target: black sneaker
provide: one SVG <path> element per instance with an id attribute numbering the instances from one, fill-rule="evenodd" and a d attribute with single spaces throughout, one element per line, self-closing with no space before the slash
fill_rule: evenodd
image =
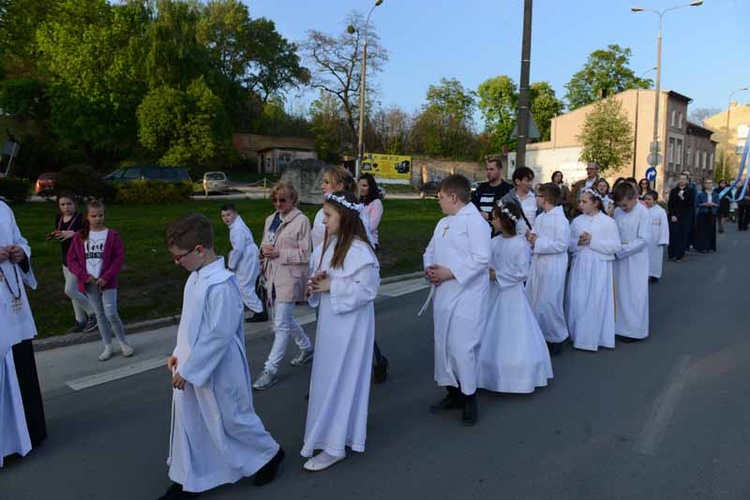
<path id="1" fill-rule="evenodd" d="M 381 356 L 381 360 L 373 369 L 373 381 L 375 384 L 379 384 L 383 383 L 387 380 L 389 363 L 387 358 L 385 356 Z"/>
<path id="2" fill-rule="evenodd" d="M 165 494 L 158 498 L 158 500 L 179 500 L 198 497 L 201 495 L 199 493 L 191 492 L 185 492 L 180 484 L 176 483 L 172 483 L 172 484 L 165 493 Z"/>
<path id="3" fill-rule="evenodd" d="M 266 464 L 254 475 L 252 480 L 254 485 L 259 486 L 265 485 L 271 482 L 275 477 L 277 475 L 278 469 L 285 456 L 284 450 L 280 446 L 279 450 L 273 458 Z"/>
<path id="4" fill-rule="evenodd" d="M 465 403 L 463 407 L 462 422 L 463 426 L 472 426 L 476 424 L 478 419 L 478 405 L 476 395 L 476 393 L 470 396 L 464 396 Z"/>
<path id="5" fill-rule="evenodd" d="M 448 394 L 437 403 L 430 406 L 430 412 L 435 413 L 451 410 L 462 409 L 464 405 L 463 397 L 456 387 L 447 387 Z"/>
<path id="6" fill-rule="evenodd" d="M 87 333 L 96 330 L 98 327 L 98 325 L 96 317 L 92 315 L 88 317 L 87 321 L 85 324 L 83 331 Z"/>
<path id="7" fill-rule="evenodd" d="M 267 311 L 264 311 L 260 313 L 255 313 L 252 317 L 245 319 L 246 324 L 247 323 L 253 323 L 264 322 L 268 321 L 268 315 Z"/>
<path id="8" fill-rule="evenodd" d="M 66 331 L 66 334 L 79 333 L 85 332 L 84 331 L 87 324 L 86 322 L 82 322 L 78 323 L 78 322 L 72 327 Z"/>

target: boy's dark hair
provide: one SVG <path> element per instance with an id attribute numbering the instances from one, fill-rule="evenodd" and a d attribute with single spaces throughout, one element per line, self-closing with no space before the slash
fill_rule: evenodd
<path id="1" fill-rule="evenodd" d="M 544 200 L 556 206 L 559 205 L 562 197 L 562 193 L 560 188 L 557 184 L 550 182 L 541 185 L 538 190 L 538 194 L 544 198 Z"/>
<path id="2" fill-rule="evenodd" d="M 648 196 L 653 198 L 655 200 L 653 201 L 658 201 L 659 196 L 657 191 L 653 190 L 650 190 L 646 192 L 644 196 Z"/>
<path id="3" fill-rule="evenodd" d="M 514 170 L 512 176 L 512 180 L 515 187 L 516 182 L 524 179 L 533 180 L 535 175 L 532 169 L 528 167 L 520 167 Z"/>
<path id="4" fill-rule="evenodd" d="M 231 211 L 235 213 L 237 213 L 237 211 L 236 206 L 232 203 L 225 203 L 220 209 L 220 211 L 224 212 L 225 211 Z"/>
<path id="5" fill-rule="evenodd" d="M 505 231 L 511 234 L 517 234 L 517 222 L 522 220 L 522 212 L 519 206 L 514 202 L 510 202 L 503 205 L 503 207 L 497 206 L 494 207 L 492 213 L 492 217 L 499 219 L 502 227 Z M 506 209 L 512 216 L 516 218 L 515 222 L 506 214 L 502 210 Z"/>
<path id="6" fill-rule="evenodd" d="M 167 247 L 175 247 L 185 250 L 192 249 L 199 245 L 209 249 L 213 249 L 214 243 L 214 233 L 212 225 L 208 218 L 201 214 L 190 214 L 179 219 L 173 222 L 167 227 L 165 235 L 165 242 Z"/>
<path id="7" fill-rule="evenodd" d="M 469 203 L 471 194 L 471 183 L 467 178 L 460 174 L 452 174 L 445 178 L 440 183 L 440 191 L 449 195 L 454 194 L 464 203 Z"/>
<path id="8" fill-rule="evenodd" d="M 633 185 L 626 181 L 619 184 L 613 190 L 613 199 L 615 203 L 620 203 L 621 201 L 634 199 L 636 196 L 636 191 Z"/>

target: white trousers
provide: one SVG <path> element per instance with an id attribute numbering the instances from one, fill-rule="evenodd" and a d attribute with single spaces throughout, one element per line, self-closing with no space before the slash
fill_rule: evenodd
<path id="1" fill-rule="evenodd" d="M 290 336 L 292 337 L 299 348 L 303 350 L 311 350 L 312 346 L 311 341 L 297 321 L 294 315 L 294 310 L 295 304 L 292 302 L 276 302 L 273 309 L 274 329 L 275 339 L 270 353 L 265 365 L 265 370 L 273 374 L 277 372 L 278 368 L 284 357 Z"/>

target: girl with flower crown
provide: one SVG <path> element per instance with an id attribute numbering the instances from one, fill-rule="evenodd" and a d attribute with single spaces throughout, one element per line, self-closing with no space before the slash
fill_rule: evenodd
<path id="1" fill-rule="evenodd" d="M 600 347 L 615 348 L 615 312 L 613 292 L 613 263 L 616 253 L 620 251 L 620 239 L 617 223 L 603 212 L 602 198 L 598 191 L 588 188 L 582 192 L 579 202 L 579 209 L 582 213 L 571 222 L 571 227 L 569 249 L 572 255 L 572 263 L 568 281 L 566 309 L 566 317 L 571 340 L 575 348 L 594 352 Z"/>
<path id="2" fill-rule="evenodd" d="M 515 203 L 501 204 L 493 210 L 491 223 L 498 236 L 492 239 L 491 267 L 494 271 L 489 314 L 487 320 L 479 353 L 478 374 L 478 387 L 492 391 L 512 393 L 532 393 L 538 387 L 544 387 L 553 376 L 549 352 L 542 332 L 531 308 L 524 289 L 524 282 L 528 279 L 531 249 L 524 236 L 517 234 L 517 222 L 522 219 L 520 210 Z"/>
<path id="3" fill-rule="evenodd" d="M 375 329 L 374 302 L 379 286 L 379 264 L 372 246 L 369 242 L 360 215 L 363 207 L 351 192 L 340 191 L 327 194 L 323 207 L 326 235 L 322 243 L 315 247 L 312 257 L 313 273 L 306 287 L 309 305 L 318 308 L 318 316 L 310 390 L 302 456 L 311 458 L 303 465 L 307 471 L 322 471 L 346 457 L 346 446 L 353 451 L 364 452 L 365 444 Z"/>

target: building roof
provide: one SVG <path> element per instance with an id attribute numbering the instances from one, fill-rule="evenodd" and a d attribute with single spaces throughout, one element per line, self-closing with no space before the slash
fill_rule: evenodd
<path id="1" fill-rule="evenodd" d="M 276 136 L 271 136 L 251 134 L 235 134 L 234 140 L 236 148 L 242 150 L 263 151 L 273 149 L 281 149 L 305 151 L 315 151 L 315 139 L 304 137 Z"/>
<path id="2" fill-rule="evenodd" d="M 692 103 L 693 99 L 677 92 L 671 90 L 667 93 L 671 96 L 683 100 L 688 103 Z"/>
<path id="3" fill-rule="evenodd" d="M 703 126 L 694 122 L 688 120 L 687 124 L 688 132 L 689 134 L 691 130 L 701 132 L 705 135 L 709 137 L 715 132 L 714 130 Z"/>

